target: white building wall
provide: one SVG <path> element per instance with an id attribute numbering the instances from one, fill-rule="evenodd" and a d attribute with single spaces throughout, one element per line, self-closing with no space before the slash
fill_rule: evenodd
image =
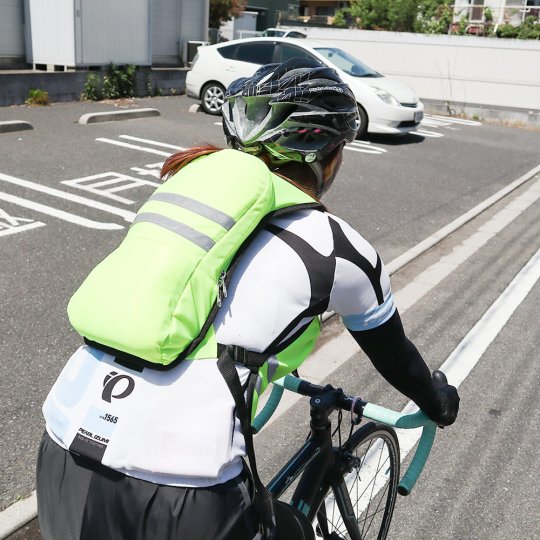
<path id="1" fill-rule="evenodd" d="M 402 81 L 415 90 L 421 98 L 469 104 L 482 104 L 503 107 L 533 109 L 540 110 L 540 41 L 533 40 L 502 39 L 467 36 L 430 35 L 341 29 L 299 27 L 298 29 L 307 33 L 310 38 L 332 43 L 350 53 L 382 73 Z"/>
<path id="2" fill-rule="evenodd" d="M 79 31 L 77 36 L 76 61 L 77 65 L 101 65 L 109 63 L 147 65 L 151 64 L 149 40 L 150 36 L 149 23 L 150 9 L 148 0 L 75 0 Z"/>
<path id="3" fill-rule="evenodd" d="M 154 64 L 181 64 L 186 62 L 186 42 L 191 41 L 208 41 L 208 22 L 209 0 L 153 0 L 152 7 L 152 56 Z"/>
<path id="4" fill-rule="evenodd" d="M 180 26 L 180 45 L 183 60 L 186 61 L 186 45 L 188 41 L 208 41 L 209 0 L 183 0 L 182 4 Z"/>
<path id="5" fill-rule="evenodd" d="M 4 59 L 20 58 L 25 56 L 24 29 L 24 19 L 23 0 L 0 0 L 0 62 Z"/>
<path id="6" fill-rule="evenodd" d="M 146 65 L 150 64 L 149 27 L 149 0 L 59 0 L 29 0 L 29 12 L 31 32 L 32 58 L 28 59 L 29 63 L 71 66 L 104 65 L 109 63 Z"/>
<path id="7" fill-rule="evenodd" d="M 27 54 L 27 62 L 32 63 L 67 65 L 75 65 L 74 7 L 73 0 L 29 0 L 29 12 L 31 32 L 32 56 Z"/>
<path id="8" fill-rule="evenodd" d="M 179 41 L 181 2 L 168 0 L 153 0 L 152 5 L 152 58 L 154 64 L 174 64 L 179 62 L 179 53 L 180 55 Z"/>

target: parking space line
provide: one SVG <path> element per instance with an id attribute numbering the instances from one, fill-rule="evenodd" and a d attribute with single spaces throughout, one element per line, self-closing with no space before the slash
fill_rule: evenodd
<path id="1" fill-rule="evenodd" d="M 0 223 L 0 237 L 3 236 L 14 234 L 41 227 L 46 225 L 45 223 L 37 221 L 33 221 L 35 222 L 28 223 L 24 225 L 10 226 L 5 225 Z"/>
<path id="2" fill-rule="evenodd" d="M 420 125 L 427 125 L 433 127 L 442 127 L 449 126 L 451 122 L 444 121 L 444 120 L 432 118 L 431 116 L 424 116 L 423 120 L 422 120 Z"/>
<path id="3" fill-rule="evenodd" d="M 0 200 L 42 213 L 82 226 L 93 229 L 104 230 L 114 230 L 123 229 L 123 226 L 113 223 L 108 223 L 98 222 L 45 205 L 32 201 L 11 195 L 6 193 L 0 192 Z"/>
<path id="4" fill-rule="evenodd" d="M 442 115 L 428 115 L 427 118 L 444 121 L 450 123 L 467 125 L 468 126 L 482 126 L 482 123 L 478 121 L 461 118 L 441 116 Z"/>
<path id="5" fill-rule="evenodd" d="M 431 138 L 440 138 L 444 137 L 444 134 L 437 132 L 422 129 L 418 129 L 413 132 L 416 134 Z"/>
<path id="6" fill-rule="evenodd" d="M 67 200 L 122 217 L 126 221 L 131 223 L 135 217 L 135 213 L 130 211 L 119 208 L 97 201 L 49 187 L 33 182 L 21 179 L 0 173 L 0 181 L 2 181 L 13 184 Z"/>
<path id="7" fill-rule="evenodd" d="M 364 153 L 373 154 L 382 154 L 387 152 L 387 150 L 383 148 L 377 146 L 373 146 L 370 141 L 354 141 L 346 145 L 345 148 L 347 150 Z"/>
<path id="8" fill-rule="evenodd" d="M 175 150 L 183 151 L 187 149 L 184 147 L 169 144 L 161 142 L 151 140 L 137 137 L 128 135 L 119 135 L 119 137 L 125 139 L 144 143 L 151 144 L 165 148 L 169 148 Z"/>
<path id="9" fill-rule="evenodd" d="M 169 157 L 171 154 L 171 152 L 166 152 L 151 148 L 140 146 L 106 138 L 96 138 L 96 141 L 106 143 L 123 147 L 137 150 L 154 154 L 166 157 Z"/>

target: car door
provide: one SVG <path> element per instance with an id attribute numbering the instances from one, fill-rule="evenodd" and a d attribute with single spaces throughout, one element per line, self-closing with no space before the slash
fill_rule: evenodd
<path id="1" fill-rule="evenodd" d="M 262 42 L 250 42 L 234 45 L 235 48 L 233 57 L 227 59 L 224 68 L 227 80 L 227 85 L 238 78 L 245 77 L 251 77 L 257 70 L 262 65 L 273 63 L 276 47 L 276 43 L 272 41 L 266 41 Z"/>

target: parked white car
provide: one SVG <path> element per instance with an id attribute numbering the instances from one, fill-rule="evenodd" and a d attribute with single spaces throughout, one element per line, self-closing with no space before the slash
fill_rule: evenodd
<path id="1" fill-rule="evenodd" d="M 305 33 L 294 30 L 287 29 L 283 28 L 268 28 L 261 33 L 262 37 L 279 37 L 298 38 L 302 39 L 308 37 Z"/>
<path id="2" fill-rule="evenodd" d="M 358 137 L 364 136 L 365 132 L 387 134 L 402 134 L 414 130 L 422 120 L 424 107 L 414 92 L 404 84 L 382 75 L 348 53 L 330 44 L 307 39 L 298 39 L 270 37 L 259 37 L 231 41 L 221 44 L 200 47 L 186 78 L 187 96 L 200 100 L 204 111 L 210 114 L 220 115 L 224 100 L 225 88 L 233 81 L 241 77 L 251 77 L 262 64 L 279 63 L 294 57 L 315 59 L 335 69 L 346 83 L 350 86 L 357 100 L 361 121 Z"/>

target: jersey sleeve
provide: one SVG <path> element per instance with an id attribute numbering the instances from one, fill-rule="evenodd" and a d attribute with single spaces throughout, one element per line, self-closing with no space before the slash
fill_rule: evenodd
<path id="1" fill-rule="evenodd" d="M 345 325 L 349 330 L 356 331 L 369 330 L 379 326 L 391 318 L 395 310 L 394 299 L 392 294 L 389 276 L 376 250 L 356 231 L 345 222 L 334 216 L 329 217 L 333 233 L 336 259 L 336 267 L 333 287 L 330 297 L 329 308 L 340 314 Z"/>

